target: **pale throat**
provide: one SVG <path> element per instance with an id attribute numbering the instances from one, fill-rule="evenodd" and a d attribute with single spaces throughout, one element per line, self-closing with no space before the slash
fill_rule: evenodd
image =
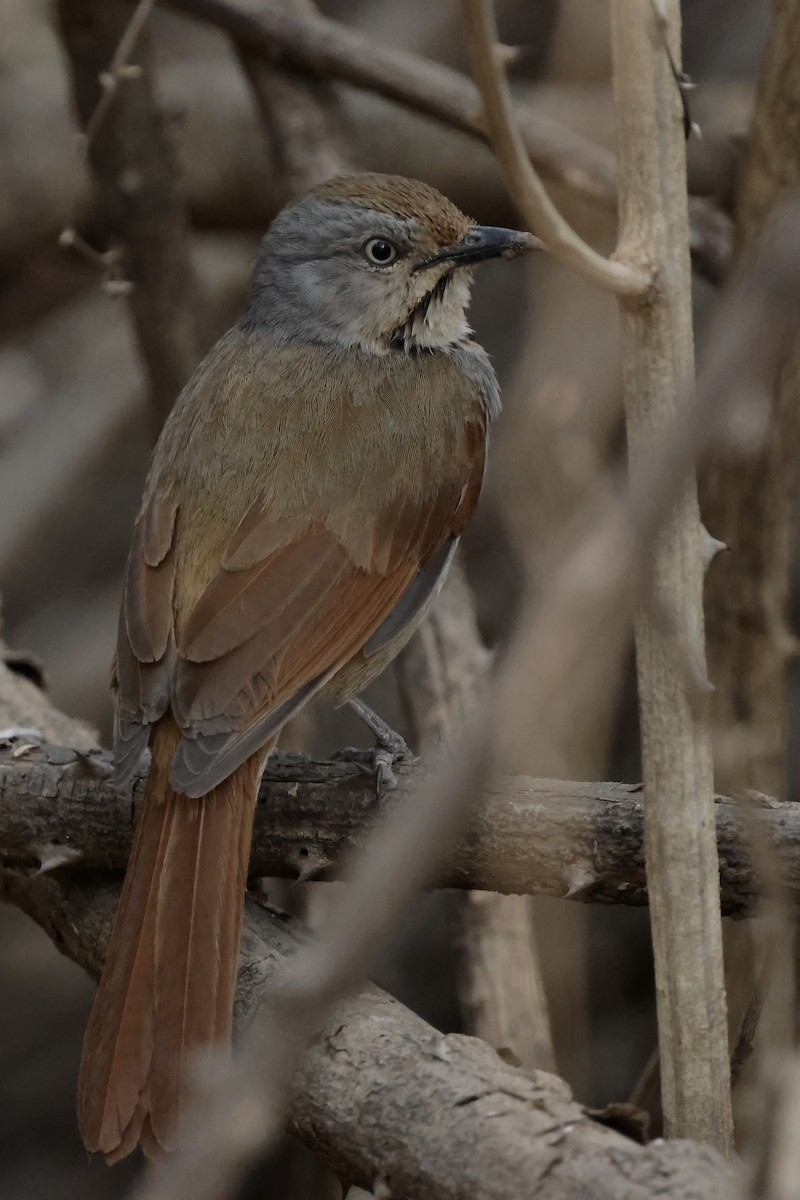
<path id="1" fill-rule="evenodd" d="M 441 350 L 462 342 L 472 333 L 466 314 L 470 299 L 471 285 L 471 272 L 464 270 L 459 270 L 452 273 L 442 275 L 433 287 L 418 300 L 405 322 L 398 326 L 390 335 L 390 346 L 411 353 L 425 350 Z"/>

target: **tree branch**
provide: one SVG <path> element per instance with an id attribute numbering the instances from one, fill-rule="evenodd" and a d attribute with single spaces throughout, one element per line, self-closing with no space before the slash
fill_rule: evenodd
<path id="1" fill-rule="evenodd" d="M 733 1136 L 716 839 L 714 835 L 713 765 L 709 730 L 699 720 L 686 666 L 687 660 L 705 680 L 702 592 L 703 573 L 696 485 L 692 476 L 655 549 L 655 596 L 664 616 L 642 611 L 635 627 L 645 789 L 652 799 L 646 813 L 645 834 L 655 968 L 665 1130 L 671 1136 L 693 1135 L 730 1154 Z M 662 30 L 651 5 L 615 0 L 612 5 L 612 46 L 620 183 L 621 252 L 657 272 L 657 288 L 646 305 L 620 297 L 620 327 L 629 457 L 632 476 L 646 477 L 646 446 L 684 410 L 692 393 L 694 369 L 684 138 L 681 104 L 663 38 L 668 40 L 675 62 L 679 62 L 680 0 L 667 0 L 660 6 L 667 24 Z"/>
<path id="2" fill-rule="evenodd" d="M 579 902 L 641 906 L 648 903 L 643 847 L 644 795 L 639 786 L 543 780 L 519 776 L 499 778 L 484 792 L 467 834 L 452 849 L 438 886 L 560 897 Z M 110 756 L 96 753 L 86 758 L 67 748 L 44 743 L 20 754 L 20 740 L 13 751 L 8 743 L 0 752 L 0 863 L 31 872 L 43 865 L 71 864 L 79 870 L 121 871 L 126 865 L 132 841 L 131 796 L 110 783 Z M 352 762 L 316 762 L 298 754 L 273 754 L 265 773 L 255 819 L 251 874 L 293 878 L 310 872 L 321 878 L 338 877 L 337 865 L 349 853 L 364 846 L 375 823 L 392 808 L 405 805 L 423 769 L 398 766 L 398 789 L 377 802 L 370 778 Z M 756 860 L 749 850 L 755 830 L 774 851 L 788 893 L 800 904 L 800 806 L 760 797 L 749 802 L 718 796 L 715 809 L 723 912 L 736 918 L 753 915 L 763 891 Z M 141 800 L 144 776 L 140 776 L 133 789 L 134 809 Z"/>

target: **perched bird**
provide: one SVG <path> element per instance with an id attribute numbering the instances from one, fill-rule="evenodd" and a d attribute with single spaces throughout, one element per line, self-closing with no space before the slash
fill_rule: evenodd
<path id="1" fill-rule="evenodd" d="M 79 1126 L 86 1146 L 116 1162 L 140 1143 L 149 1155 L 173 1147 L 189 1056 L 201 1046 L 229 1043 L 253 813 L 261 771 L 284 722 L 322 689 L 343 701 L 359 692 L 404 645 L 433 599 L 481 490 L 489 425 L 499 410 L 498 386 L 487 355 L 473 340 L 466 317 L 472 265 L 493 257 L 509 257 L 540 245 L 530 234 L 476 225 L 437 191 L 419 182 L 392 176 L 358 175 L 330 180 L 278 214 L 262 242 L 246 312 L 201 363 L 171 412 L 154 452 L 125 573 L 114 674 L 116 762 L 120 781 L 129 780 L 149 744 L 151 761 L 142 810 L 105 965 L 84 1040 L 78 1091 Z"/>

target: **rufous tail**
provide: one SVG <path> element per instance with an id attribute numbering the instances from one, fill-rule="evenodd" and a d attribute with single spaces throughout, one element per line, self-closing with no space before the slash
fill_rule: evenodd
<path id="1" fill-rule="evenodd" d="M 146 1154 L 155 1155 L 174 1146 L 177 1121 L 187 1083 L 185 1067 L 198 1047 L 229 1044 L 242 917 L 252 831 L 252 817 L 265 750 L 252 757 L 210 793 L 196 801 L 175 793 L 169 785 L 169 768 L 179 734 L 170 716 L 157 723 L 151 740 L 152 760 L 131 856 L 101 978 L 84 1039 L 78 1086 L 78 1118 L 81 1135 L 89 1151 L 102 1151 L 111 1163 L 130 1153 L 140 1141 Z"/>

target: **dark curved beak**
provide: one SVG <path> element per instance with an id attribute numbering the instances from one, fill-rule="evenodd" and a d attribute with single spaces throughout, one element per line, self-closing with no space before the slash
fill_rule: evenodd
<path id="1" fill-rule="evenodd" d="M 414 272 L 426 269 L 444 262 L 451 262 L 458 267 L 473 265 L 497 257 L 509 259 L 530 251 L 546 249 L 541 240 L 529 233 L 497 227 L 475 225 L 471 227 L 462 240 L 453 245 L 445 248 L 438 254 L 418 264 L 413 268 Z"/>

